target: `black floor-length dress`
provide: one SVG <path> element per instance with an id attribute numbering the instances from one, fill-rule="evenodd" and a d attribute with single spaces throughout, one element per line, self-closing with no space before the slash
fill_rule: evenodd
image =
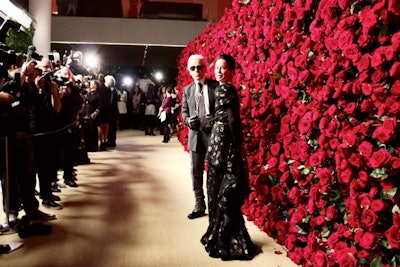
<path id="1" fill-rule="evenodd" d="M 248 192 L 247 177 L 241 155 L 240 150 L 242 139 L 242 133 L 239 112 L 239 102 L 236 90 L 232 84 L 224 84 L 217 87 L 215 91 L 216 111 L 214 124 L 212 130 L 208 152 L 208 168 L 207 183 L 209 214 L 209 225 L 207 231 L 201 239 L 201 242 L 210 256 L 220 258 L 223 260 L 251 260 L 257 252 L 257 247 L 253 244 L 247 231 L 241 210 L 244 198 Z"/>

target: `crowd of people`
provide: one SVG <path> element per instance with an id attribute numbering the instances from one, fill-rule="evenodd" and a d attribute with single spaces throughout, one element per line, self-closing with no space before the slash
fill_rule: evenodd
<path id="1" fill-rule="evenodd" d="M 50 209 L 62 209 L 60 198 L 56 193 L 61 191 L 61 186 L 78 187 L 75 165 L 91 163 L 87 153 L 117 147 L 117 130 L 131 128 L 141 130 L 147 135 L 153 135 L 156 128 L 161 129 L 157 119 L 157 112 L 161 105 L 154 83 L 146 77 L 138 80 L 133 95 L 126 89 L 117 88 L 117 82 L 113 75 L 94 74 L 88 71 L 82 63 L 82 52 L 74 51 L 67 60 L 55 62 L 46 57 L 34 58 L 26 54 L 17 54 L 12 62 L 1 62 L 0 67 L 0 176 L 3 195 L 3 208 L 7 218 L 6 224 L 0 224 L 0 231 L 3 232 L 17 226 L 21 218 L 20 213 L 22 209 L 28 222 L 55 220 L 55 215 L 40 211 L 39 198 L 43 207 Z M 62 172 L 63 181 L 59 181 L 59 172 Z"/>
<path id="2" fill-rule="evenodd" d="M 0 73 L 0 155 L 0 174 L 3 196 L 3 207 L 7 215 L 7 222 L 2 228 L 17 226 L 20 211 L 24 210 L 27 221 L 46 221 L 55 219 L 55 215 L 42 212 L 39 208 L 39 202 L 36 196 L 40 197 L 42 206 L 51 209 L 61 209 L 60 197 L 53 193 L 60 191 L 58 180 L 58 171 L 62 170 L 65 185 L 77 188 L 75 166 L 75 144 L 79 131 L 77 119 L 82 107 L 84 100 L 74 78 L 74 74 L 69 66 L 61 65 L 55 70 L 53 64 L 48 58 L 33 59 L 30 55 L 19 54 L 14 62 L 3 62 Z M 36 192 L 37 184 L 40 189 Z"/>
<path id="3" fill-rule="evenodd" d="M 193 211 L 188 216 L 189 220 L 205 216 L 208 206 L 209 226 L 201 241 L 209 255 L 227 260 L 250 260 L 259 252 L 247 232 L 241 210 L 242 203 L 249 192 L 247 180 L 247 173 L 241 150 L 242 140 L 239 100 L 235 87 L 231 83 L 236 65 L 234 58 L 224 53 L 214 61 L 215 80 L 205 77 L 207 70 L 206 60 L 200 55 L 191 55 L 188 60 L 188 70 L 194 81 L 183 89 L 182 103 L 174 86 L 160 86 L 158 91 L 154 82 L 145 75 L 139 78 L 131 92 L 117 87 L 116 79 L 111 75 L 91 75 L 81 63 L 82 55 L 79 51 L 63 64 L 56 64 L 47 58 L 35 59 L 22 55 L 19 60 L 0 69 L 0 175 L 2 186 L 4 210 L 7 214 L 7 225 L 0 225 L 0 230 L 18 225 L 20 210 L 25 210 L 25 219 L 31 222 L 54 220 L 56 216 L 40 211 L 37 196 L 42 200 L 42 206 L 51 209 L 61 209 L 60 197 L 54 193 L 61 191 L 57 172 L 62 171 L 65 186 L 78 187 L 74 165 L 91 162 L 86 153 L 117 147 L 117 130 L 134 129 L 143 131 L 145 135 L 154 135 L 157 127 L 163 137 L 162 142 L 168 143 L 174 132 L 179 130 L 181 120 L 189 129 L 188 144 L 191 160 L 191 172 L 195 203 Z M 204 171 L 207 176 L 205 194 L 203 178 Z M 209 168 L 204 168 L 206 161 Z"/>

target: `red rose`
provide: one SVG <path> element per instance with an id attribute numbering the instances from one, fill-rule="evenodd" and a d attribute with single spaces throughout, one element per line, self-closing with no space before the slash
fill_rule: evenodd
<path id="1" fill-rule="evenodd" d="M 378 217 L 376 213 L 371 210 L 367 209 L 365 210 L 363 210 L 361 217 L 361 223 L 369 230 L 371 230 L 377 225 L 378 221 Z"/>
<path id="2" fill-rule="evenodd" d="M 360 168 L 362 164 L 362 162 L 361 155 L 353 154 L 351 154 L 351 155 L 348 160 L 349 160 L 349 164 L 350 164 L 355 167 L 358 168 Z"/>
<path id="3" fill-rule="evenodd" d="M 357 141 L 357 137 L 353 132 L 349 131 L 344 134 L 343 133 L 342 139 L 344 144 L 350 147 L 354 146 L 355 144 L 356 146 Z"/>
<path id="4" fill-rule="evenodd" d="M 391 78 L 392 77 L 395 80 L 399 80 L 400 78 L 400 62 L 394 62 L 392 65 L 392 66 L 389 73 Z"/>
<path id="5" fill-rule="evenodd" d="M 346 10 L 345 9 L 350 7 L 351 3 L 350 1 L 346 0 L 338 0 L 338 5 L 342 10 Z"/>
<path id="6" fill-rule="evenodd" d="M 342 254 L 338 255 L 337 260 L 340 267 L 357 267 L 357 261 L 353 255 L 349 253 L 340 253 Z"/>
<path id="7" fill-rule="evenodd" d="M 400 113 L 400 104 L 397 99 L 398 99 L 397 97 L 393 96 L 390 97 L 386 98 L 385 105 L 389 107 L 390 107 L 388 116 L 389 115 L 390 115 L 394 117 L 398 117 Z"/>
<path id="8" fill-rule="evenodd" d="M 368 34 L 373 27 L 378 24 L 378 17 L 370 7 L 367 7 L 362 10 L 360 14 L 360 21 L 362 22 L 363 32 L 363 33 Z"/>
<path id="9" fill-rule="evenodd" d="M 325 158 L 325 153 L 321 151 L 319 151 L 317 152 L 312 154 L 309 158 L 309 164 L 311 167 L 315 167 L 320 166 L 323 162 Z"/>
<path id="10" fill-rule="evenodd" d="M 304 258 L 304 251 L 303 249 L 299 247 L 295 247 L 293 250 L 289 250 L 287 254 L 290 259 L 296 264 L 301 264 L 301 263 Z"/>
<path id="11" fill-rule="evenodd" d="M 276 167 L 278 163 L 278 159 L 275 157 L 270 157 L 268 160 L 268 167 L 271 168 L 271 169 Z"/>
<path id="12" fill-rule="evenodd" d="M 359 132 L 365 136 L 368 136 L 370 133 L 372 127 L 370 126 L 374 123 L 371 121 L 366 121 L 368 122 L 361 123 L 358 128 L 358 132 Z"/>
<path id="13" fill-rule="evenodd" d="M 369 54 L 363 54 L 359 60 L 356 65 L 358 69 L 359 72 L 362 72 L 368 70 L 370 67 L 370 59 Z"/>
<path id="14" fill-rule="evenodd" d="M 336 22 L 338 18 L 335 13 L 335 11 L 336 5 L 334 1 L 326 0 L 327 1 L 322 1 L 317 11 L 317 16 L 319 15 L 320 18 L 326 21 L 324 22 L 329 25 L 333 24 L 337 24 L 334 22 Z"/>
<path id="15" fill-rule="evenodd" d="M 309 71 L 307 70 L 302 70 L 299 74 L 298 80 L 300 85 L 305 84 L 308 80 L 310 76 L 311 76 Z"/>
<path id="16" fill-rule="evenodd" d="M 369 197 L 372 198 L 376 197 L 379 193 L 380 192 L 380 188 L 378 191 L 378 189 L 375 185 L 374 187 L 371 187 L 370 191 L 368 193 Z"/>
<path id="17" fill-rule="evenodd" d="M 400 51 L 400 31 L 396 31 L 398 32 L 394 33 L 391 39 L 392 46 L 394 51 L 396 52 Z M 389 0 L 391 1 L 393 0 Z"/>
<path id="18" fill-rule="evenodd" d="M 373 39 L 371 37 L 368 33 L 364 33 L 358 38 L 357 42 L 359 46 L 365 48 L 365 47 L 369 47 L 372 42 L 373 44 Z"/>
<path id="19" fill-rule="evenodd" d="M 326 47 L 331 53 L 335 53 L 335 52 L 339 51 L 340 47 L 338 41 L 334 38 L 330 37 L 326 37 L 328 38 L 325 38 L 324 43 Z"/>
<path id="20" fill-rule="evenodd" d="M 307 214 L 306 208 L 303 206 L 301 206 L 297 208 L 297 209 L 292 215 L 290 219 L 290 224 L 292 225 L 296 225 L 304 219 L 302 218 L 305 218 Z"/>
<path id="21" fill-rule="evenodd" d="M 400 168 L 400 159 L 398 158 L 393 158 L 392 156 L 392 161 L 391 165 L 392 169 L 396 170 Z"/>
<path id="22" fill-rule="evenodd" d="M 371 204 L 371 210 L 375 212 L 377 212 L 382 211 L 385 207 L 386 206 L 382 199 L 375 199 L 377 200 L 373 200 Z"/>
<path id="23" fill-rule="evenodd" d="M 338 214 L 338 212 L 334 205 L 331 205 L 327 208 L 326 212 L 326 216 L 331 220 L 335 220 Z"/>
<path id="24" fill-rule="evenodd" d="M 322 186 L 328 185 L 332 183 L 334 178 L 331 171 L 327 168 L 317 168 L 316 171 L 316 175 L 319 179 L 319 184 Z"/>
<path id="25" fill-rule="evenodd" d="M 375 130 L 372 135 L 372 138 L 377 139 L 379 142 L 384 144 L 388 142 L 393 137 L 394 131 L 391 130 L 383 127 L 384 126 L 378 126 Z"/>
<path id="26" fill-rule="evenodd" d="M 308 65 L 307 60 L 307 54 L 303 54 L 296 56 L 294 60 L 294 65 L 299 68 L 302 69 L 306 69 Z"/>
<path id="27" fill-rule="evenodd" d="M 282 221 L 278 221 L 276 224 L 276 228 L 279 234 L 279 235 L 286 236 L 288 234 L 289 224 L 288 222 Z"/>
<path id="28" fill-rule="evenodd" d="M 344 56 L 349 59 L 354 63 L 357 63 L 359 60 L 361 56 L 361 54 L 357 45 L 355 44 L 351 44 L 349 45 L 348 45 L 342 49 L 343 51 Z"/>
<path id="29" fill-rule="evenodd" d="M 400 80 L 396 80 L 392 85 L 390 90 L 391 94 L 396 96 L 400 96 Z"/>
<path id="30" fill-rule="evenodd" d="M 288 234 L 286 239 L 285 241 L 285 245 L 289 251 L 292 251 L 296 246 L 297 236 L 294 234 Z"/>
<path id="31" fill-rule="evenodd" d="M 281 187 L 277 185 L 274 185 L 271 190 L 272 199 L 275 201 L 283 201 L 285 197 L 284 198 L 284 193 Z"/>
<path id="32" fill-rule="evenodd" d="M 270 149 L 272 156 L 278 156 L 280 151 L 280 145 L 279 143 L 275 143 L 271 145 Z"/>
<path id="33" fill-rule="evenodd" d="M 338 242 L 340 238 L 340 235 L 336 232 L 334 233 L 333 233 L 329 236 L 327 240 L 327 245 L 328 243 L 329 248 L 333 249 Z"/>
<path id="34" fill-rule="evenodd" d="M 397 0 L 388 0 L 388 11 L 398 16 L 400 16 L 400 2 Z"/>
<path id="35" fill-rule="evenodd" d="M 355 180 L 353 180 L 352 183 L 357 184 L 357 187 L 355 191 L 359 191 L 354 194 L 354 196 L 360 195 L 357 197 L 360 199 L 360 203 L 361 207 L 370 207 L 371 203 L 371 199 L 370 199 L 368 194 L 364 193 L 358 193 L 361 191 L 362 185 Z"/>
<path id="36" fill-rule="evenodd" d="M 365 182 L 368 181 L 369 177 L 368 173 L 364 171 L 359 171 L 358 176 L 360 179 L 360 180 Z"/>
<path id="37" fill-rule="evenodd" d="M 385 59 L 384 56 L 384 51 L 380 48 L 379 48 L 375 50 L 371 56 L 371 66 L 374 67 L 374 68 L 379 66 L 382 65 Z"/>
<path id="38" fill-rule="evenodd" d="M 344 110 L 344 112 L 348 115 L 354 115 L 357 108 L 357 103 L 353 102 L 348 103 L 345 107 Z"/>
<path id="39" fill-rule="evenodd" d="M 387 75 L 383 69 L 382 68 L 377 68 L 373 73 L 372 72 L 371 79 L 373 86 L 383 86 L 386 81 L 386 77 Z"/>
<path id="40" fill-rule="evenodd" d="M 329 122 L 328 127 L 322 132 L 328 137 L 337 137 L 339 132 L 339 128 L 340 126 L 338 121 L 334 120 L 333 120 Z"/>
<path id="41" fill-rule="evenodd" d="M 400 227 L 398 226 L 392 225 L 385 233 L 385 235 L 392 249 L 396 249 L 400 248 Z"/>
<path id="42" fill-rule="evenodd" d="M 361 89 L 364 95 L 368 96 L 371 95 L 372 91 L 372 87 L 371 84 L 367 83 L 363 83 L 361 86 Z M 371 100 L 369 99 L 364 99 L 367 100 Z"/>
<path id="43" fill-rule="evenodd" d="M 385 53 L 385 57 L 387 61 L 390 61 L 394 59 L 396 55 L 394 50 L 392 46 L 386 46 Z"/>
<path id="44" fill-rule="evenodd" d="M 377 239 L 375 235 L 371 233 L 367 232 L 364 232 L 362 236 L 360 242 L 360 247 L 361 247 L 368 250 L 372 250 L 376 248 L 377 246 Z"/>
<path id="45" fill-rule="evenodd" d="M 394 225 L 397 227 L 400 227 L 400 213 L 394 213 L 393 216 L 392 220 Z"/>
<path id="46" fill-rule="evenodd" d="M 370 164 L 372 168 L 381 168 L 387 165 L 389 162 L 391 158 L 391 156 L 389 152 L 385 149 L 379 149 L 378 151 L 374 152 L 369 160 L 369 164 Z"/>
<path id="47" fill-rule="evenodd" d="M 298 78 L 299 74 L 298 70 L 296 68 L 292 67 L 288 68 L 287 74 L 290 80 L 297 83 Z"/>
<path id="48" fill-rule="evenodd" d="M 301 192 L 300 191 L 297 187 L 294 187 L 289 191 L 288 196 L 289 200 L 293 201 L 293 203 L 295 203 L 299 201 L 300 199 L 299 197 L 301 196 Z"/>
<path id="49" fill-rule="evenodd" d="M 332 150 L 336 150 L 337 148 L 340 144 L 339 140 L 337 138 L 333 138 L 329 140 L 329 145 Z"/>
<path id="50" fill-rule="evenodd" d="M 357 256 L 360 258 L 365 259 L 365 258 L 369 257 L 370 253 L 366 250 L 360 250 L 357 252 Z"/>
<path id="51" fill-rule="evenodd" d="M 345 31 L 340 32 L 338 38 L 338 42 L 339 46 L 343 48 L 343 49 L 345 52 L 348 46 L 350 50 L 351 49 L 356 48 L 356 47 L 351 48 L 349 47 L 353 45 L 354 35 L 354 33 L 353 32 L 349 30 L 345 30 Z M 344 55 L 346 56 L 346 54 L 344 51 Z"/>
<path id="52" fill-rule="evenodd" d="M 349 183 L 351 180 L 353 176 L 353 173 L 351 169 L 347 169 L 341 172 L 340 173 L 338 179 L 339 177 L 339 182 L 345 184 L 349 184 Z"/>
<path id="53" fill-rule="evenodd" d="M 325 252 L 321 251 L 322 250 L 318 250 L 314 252 L 313 253 L 311 257 L 312 266 L 319 267 L 324 267 L 328 266 L 328 258 Z"/>

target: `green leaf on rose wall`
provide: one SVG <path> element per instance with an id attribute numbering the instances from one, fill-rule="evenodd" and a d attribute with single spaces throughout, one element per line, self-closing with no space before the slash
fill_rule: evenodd
<path id="1" fill-rule="evenodd" d="M 395 213 L 399 213 L 400 212 L 400 208 L 397 204 L 393 206 L 392 211 L 393 215 Z"/>
<path id="2" fill-rule="evenodd" d="M 381 178 L 382 180 L 386 180 L 384 179 L 388 178 L 388 174 L 386 172 L 386 168 L 378 168 L 374 169 L 371 173 L 370 176 L 374 178 Z"/>
<path id="3" fill-rule="evenodd" d="M 382 265 L 382 258 L 380 257 L 376 257 L 378 258 L 374 258 L 371 262 L 371 263 L 370 267 L 381 267 Z"/>
<path id="4" fill-rule="evenodd" d="M 393 188 L 388 191 L 382 190 L 380 196 L 381 199 L 392 199 L 397 192 L 397 187 L 395 187 Z"/>

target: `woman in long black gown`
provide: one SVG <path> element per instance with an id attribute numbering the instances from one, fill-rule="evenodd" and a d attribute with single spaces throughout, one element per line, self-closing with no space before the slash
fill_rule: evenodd
<path id="1" fill-rule="evenodd" d="M 258 251 L 257 247 L 253 244 L 247 231 L 241 210 L 241 207 L 248 191 L 247 177 L 241 155 L 242 133 L 241 126 L 239 100 L 235 87 L 230 83 L 234 74 L 235 66 L 235 60 L 229 55 L 223 54 L 216 59 L 215 66 L 215 76 L 220 85 L 215 90 L 215 119 L 208 149 L 208 167 L 207 182 L 209 217 L 209 225 L 207 231 L 200 240 L 211 257 L 221 258 L 223 260 L 250 260 L 256 255 Z"/>

